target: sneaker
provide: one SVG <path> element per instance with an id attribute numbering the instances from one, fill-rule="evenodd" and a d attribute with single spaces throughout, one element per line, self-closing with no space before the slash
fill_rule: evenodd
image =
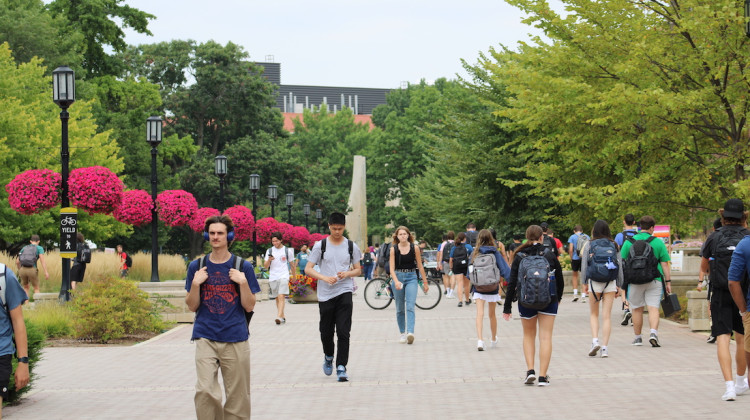
<path id="1" fill-rule="evenodd" d="M 333 357 L 331 356 L 332 357 L 325 356 L 324 358 L 323 371 L 326 376 L 330 376 L 331 375 L 333 371 L 333 367 L 332 363 L 333 361 Z"/>
<path id="2" fill-rule="evenodd" d="M 286 321 L 286 319 L 285 318 L 281 318 L 281 322 L 283 325 Z"/>
<path id="3" fill-rule="evenodd" d="M 399 341 L 399 343 L 404 344 L 408 341 L 407 340 L 406 334 L 401 334 Z"/>
<path id="4" fill-rule="evenodd" d="M 549 386 L 550 384 L 549 380 L 549 376 L 540 376 L 538 379 L 538 386 Z"/>
<path id="5" fill-rule="evenodd" d="M 463 302 L 461 301 L 459 301 L 457 306 L 460 307 L 462 307 L 463 306 Z"/>
<path id="6" fill-rule="evenodd" d="M 722 400 L 725 401 L 734 401 L 737 395 L 736 392 L 734 384 L 730 384 L 732 386 L 728 385 L 725 392 L 722 396 Z"/>
<path id="7" fill-rule="evenodd" d="M 496 340 L 491 340 L 490 343 L 490 348 L 494 348 L 497 347 L 498 343 L 498 340 L 496 336 L 495 339 Z"/>
<path id="8" fill-rule="evenodd" d="M 587 301 L 587 295 L 583 295 L 581 299 L 581 303 L 586 303 Z"/>
<path id="9" fill-rule="evenodd" d="M 446 289 L 444 292 L 444 296 L 445 294 L 447 297 L 448 292 Z"/>
<path id="10" fill-rule="evenodd" d="M 281 318 L 276 317 L 278 318 L 275 319 L 275 323 L 278 325 L 282 324 L 281 323 Z"/>
<path id="11" fill-rule="evenodd" d="M 657 334 L 653 333 L 651 333 L 650 336 L 649 341 L 653 348 L 654 347 L 660 347 L 659 339 L 658 338 Z"/>
<path id="12" fill-rule="evenodd" d="M 750 387 L 748 384 L 748 379 L 746 378 L 740 385 L 735 384 L 735 394 L 738 395 L 744 394 L 746 392 L 750 389 Z"/>
<path id="13" fill-rule="evenodd" d="M 641 337 L 637 337 L 633 340 L 632 345 L 635 346 L 642 346 L 643 342 Z"/>
<path id="14" fill-rule="evenodd" d="M 483 340 L 478 340 L 477 345 L 477 350 L 480 351 L 484 351 L 484 344 Z"/>
<path id="15" fill-rule="evenodd" d="M 572 302 L 577 302 L 579 300 L 579 296 L 578 295 L 574 295 Z"/>
<path id="16" fill-rule="evenodd" d="M 627 326 L 629 323 L 632 317 L 632 313 L 630 311 L 626 311 L 623 316 L 623 318 L 621 324 L 623 326 Z"/>
<path id="17" fill-rule="evenodd" d="M 412 333 L 408 333 L 407 336 L 407 344 L 412 344 L 414 342 L 414 338 L 415 338 L 413 334 Z"/>
<path id="18" fill-rule="evenodd" d="M 712 344 L 716 342 L 716 337 L 710 334 L 706 341 L 707 343 Z"/>
<path id="19" fill-rule="evenodd" d="M 470 299 L 465 302 L 465 303 L 467 306 L 471 304 L 471 300 Z"/>
<path id="20" fill-rule="evenodd" d="M 342 365 L 338 365 L 337 368 L 337 372 L 338 382 L 346 382 L 348 381 L 348 377 L 346 369 L 346 367 Z"/>
<path id="21" fill-rule="evenodd" d="M 608 358 L 608 349 L 606 348 L 602 348 L 601 351 L 601 358 Z"/>
<path id="22" fill-rule="evenodd" d="M 527 375 L 524 384 L 529 385 L 533 385 L 536 379 L 535 371 L 533 369 L 528 371 L 527 370 Z"/>
<path id="23" fill-rule="evenodd" d="M 602 347 L 598 344 L 593 344 L 592 342 L 591 349 L 588 354 L 588 355 L 592 357 L 596 356 L 601 348 Z"/>

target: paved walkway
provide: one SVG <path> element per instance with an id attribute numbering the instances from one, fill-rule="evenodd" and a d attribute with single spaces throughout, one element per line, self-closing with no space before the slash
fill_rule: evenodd
<path id="1" fill-rule="evenodd" d="M 750 412 L 750 395 L 739 396 L 736 402 L 721 402 L 724 386 L 715 355 L 715 345 L 705 344 L 706 333 L 691 333 L 686 327 L 662 320 L 660 331 L 663 348 L 631 347 L 632 328 L 614 324 L 609 359 L 587 357 L 589 347 L 588 304 L 572 303 L 566 296 L 555 326 L 553 356 L 550 369 L 551 386 L 544 388 L 521 385 L 525 369 L 521 347 L 521 322 L 517 319 L 507 322 L 499 319 L 500 347 L 482 352 L 476 351 L 475 306 L 456 308 L 456 300 L 444 300 L 432 311 L 417 310 L 416 340 L 413 345 L 399 344 L 394 304 L 382 311 L 374 311 L 365 305 L 360 288 L 355 303 L 349 371 L 351 382 L 341 384 L 321 373 L 322 352 L 317 327 L 318 316 L 316 304 L 287 305 L 287 325 L 274 325 L 275 309 L 273 302 L 260 302 L 251 325 L 253 419 L 331 419 L 374 419 L 411 417 L 418 419 L 461 419 L 487 415 L 520 418 L 629 418 L 636 417 L 665 418 L 747 417 Z M 8 419 L 193 419 L 194 348 L 189 339 L 192 326 L 182 325 L 165 334 L 132 347 L 48 348 L 37 368 L 40 376 L 31 394 L 18 406 L 3 409 Z M 485 340 L 490 338 L 486 319 Z M 619 321 L 619 310 L 615 310 L 615 320 Z"/>

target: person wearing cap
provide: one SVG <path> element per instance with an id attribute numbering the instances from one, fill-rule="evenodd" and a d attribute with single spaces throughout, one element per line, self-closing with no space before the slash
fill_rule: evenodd
<path id="1" fill-rule="evenodd" d="M 723 226 L 705 241 L 701 263 L 701 271 L 708 271 L 709 260 L 714 259 L 711 268 L 711 279 L 710 308 L 712 321 L 711 335 L 716 338 L 717 356 L 725 384 L 725 391 L 721 399 L 725 401 L 733 401 L 736 396 L 748 391 L 747 374 L 747 362 L 741 343 L 745 342 L 743 321 L 738 307 L 745 308 L 736 304 L 730 288 L 733 283 L 739 286 L 741 298 L 743 276 L 729 277 L 729 271 L 739 244 L 750 232 L 746 227 L 748 213 L 744 209 L 744 205 L 740 199 L 729 199 L 719 211 Z M 731 336 L 733 331 L 737 345 L 735 355 L 737 376 L 735 381 L 732 374 L 732 359 L 730 349 Z"/>
<path id="2" fill-rule="evenodd" d="M 627 284 L 627 297 L 632 315 L 633 326 L 635 337 L 631 345 L 640 346 L 644 343 L 641 336 L 643 321 L 644 306 L 648 306 L 648 317 L 650 328 L 649 341 L 653 348 L 661 346 L 658 336 L 658 329 L 660 318 L 659 309 L 663 288 L 666 288 L 667 293 L 671 293 L 671 274 L 669 265 L 670 255 L 664 242 L 658 238 L 650 242 L 654 256 L 658 262 L 657 267 L 660 275 L 649 282 L 644 284 Z M 628 260 L 631 247 L 634 242 L 640 240 L 648 240 L 653 234 L 656 223 L 654 217 L 646 215 L 640 218 L 641 232 L 624 242 L 621 251 L 621 255 L 624 262 Z"/>

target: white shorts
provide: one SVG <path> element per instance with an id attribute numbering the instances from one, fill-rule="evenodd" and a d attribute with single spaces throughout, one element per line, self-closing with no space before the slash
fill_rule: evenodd
<path id="1" fill-rule="evenodd" d="M 627 294 L 630 310 L 640 308 L 646 306 L 659 308 L 662 295 L 662 285 L 660 281 L 656 280 L 652 280 L 651 282 L 644 284 L 629 284 Z"/>
<path id="2" fill-rule="evenodd" d="M 279 279 L 275 280 L 269 280 L 269 285 L 270 289 L 269 296 L 271 299 L 275 298 L 279 295 L 285 295 L 285 296 L 290 294 L 289 288 L 288 279 L 284 280 Z"/>
<path id="3" fill-rule="evenodd" d="M 616 281 L 612 281 L 608 283 L 593 281 L 589 278 L 588 282 L 590 290 L 598 295 L 604 293 L 616 292 L 617 288 Z M 605 287 L 606 284 L 606 289 Z"/>
<path id="4" fill-rule="evenodd" d="M 501 298 L 500 298 L 499 294 L 483 294 L 476 292 L 474 292 L 472 298 L 472 299 L 476 300 L 479 299 L 483 300 L 487 302 L 501 302 Z"/>

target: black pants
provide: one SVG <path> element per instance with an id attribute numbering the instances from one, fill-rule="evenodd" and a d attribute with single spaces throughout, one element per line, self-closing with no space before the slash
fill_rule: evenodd
<path id="1" fill-rule="evenodd" d="M 345 293 L 324 302 L 319 302 L 319 306 L 320 320 L 319 327 L 324 354 L 329 357 L 333 357 L 335 349 L 334 342 L 334 331 L 338 339 L 338 352 L 336 358 L 336 366 L 341 365 L 346 366 L 348 362 L 350 339 L 350 334 L 353 308 L 352 299 L 352 293 Z"/>

